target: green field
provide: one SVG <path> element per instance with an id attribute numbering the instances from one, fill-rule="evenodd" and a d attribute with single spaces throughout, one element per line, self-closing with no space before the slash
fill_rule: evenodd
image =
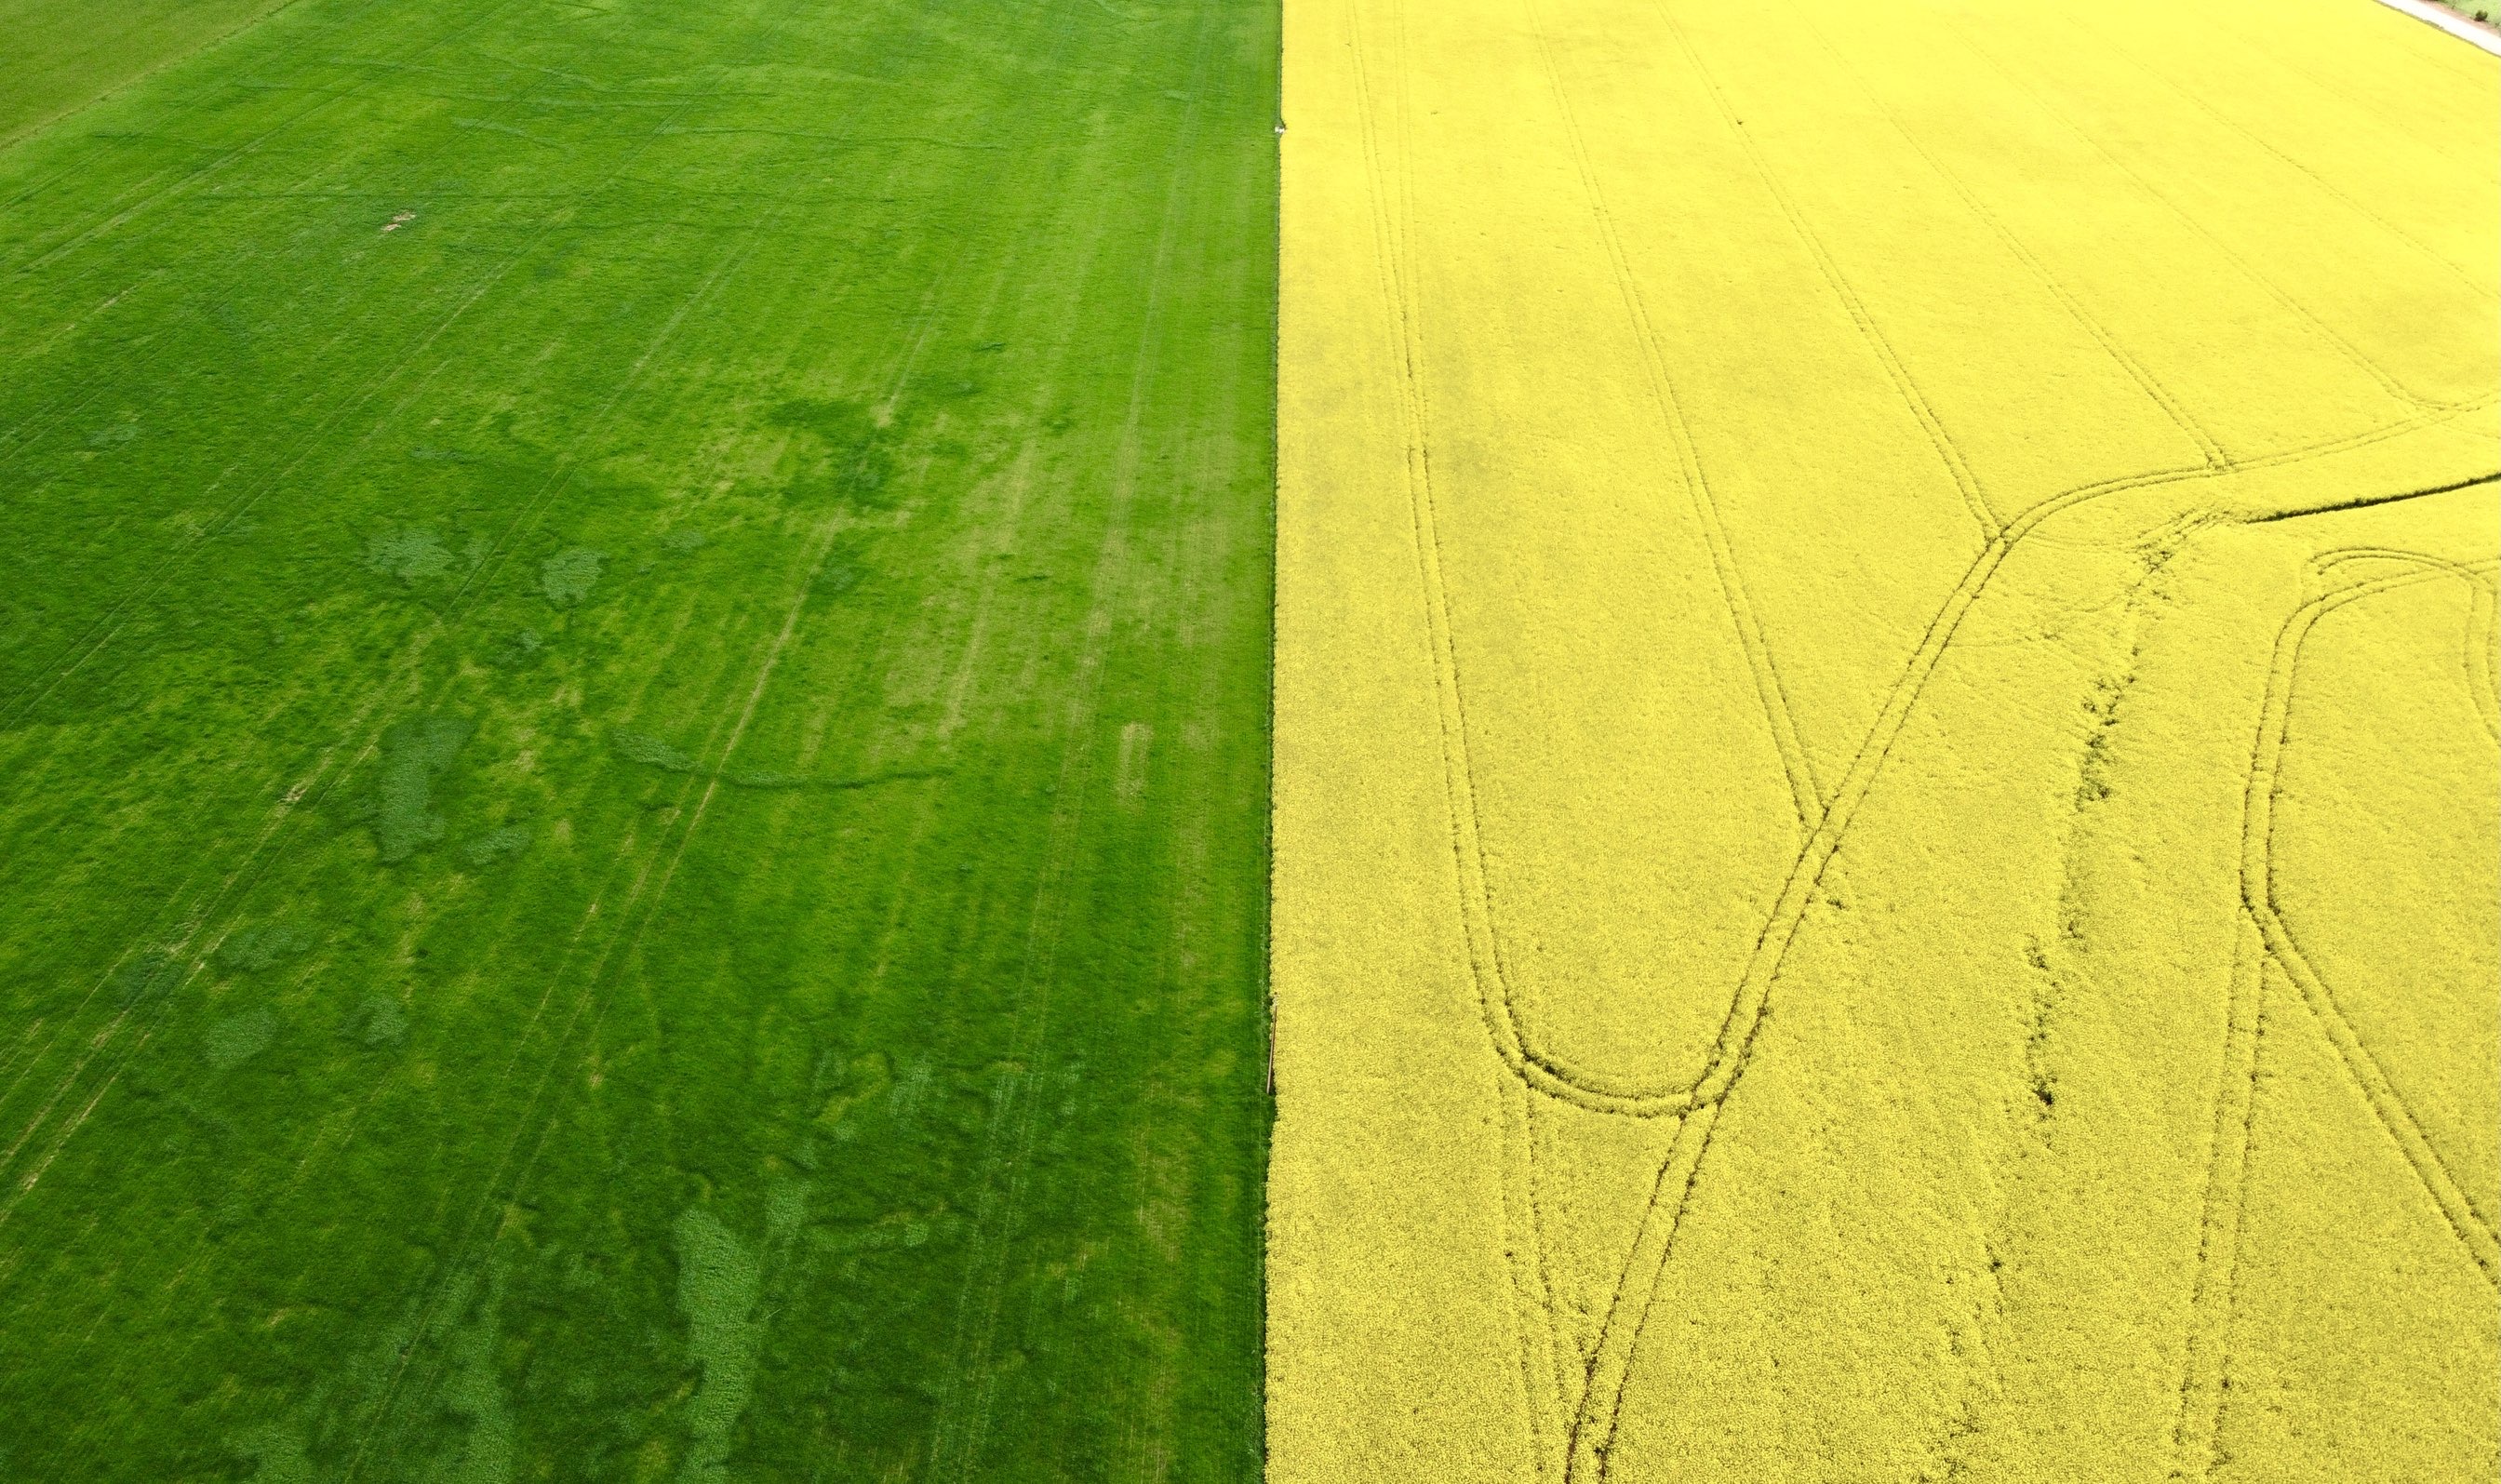
<path id="1" fill-rule="evenodd" d="M 291 0 L 113 0 L 107 8 L 83 0 L 0 0 L 0 144 L 8 143 L 248 25 Z"/>
<path id="2" fill-rule="evenodd" d="M 83 72 L 42 46 L 1 57 L 0 342 L 0 1479 L 1243 1479 L 1258 1469 L 1267 660 L 1272 536 L 1276 11 L 1249 0 L 674 5 L 648 0 L 302 0 L 187 57 L 255 10 L 100 1 L 137 41 Z"/>

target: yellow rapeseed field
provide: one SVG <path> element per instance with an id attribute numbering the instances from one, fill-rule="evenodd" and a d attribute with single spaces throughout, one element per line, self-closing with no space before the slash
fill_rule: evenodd
<path id="1" fill-rule="evenodd" d="M 1286 0 L 1274 968 L 1279 1107 L 1271 1189 L 1270 1471 L 1279 1484 L 1493 1480 L 2483 1480 L 2501 1450 L 2500 709 L 2494 686 L 2501 75 L 2492 57 L 2369 0 L 1761 4 L 1747 0 Z"/>

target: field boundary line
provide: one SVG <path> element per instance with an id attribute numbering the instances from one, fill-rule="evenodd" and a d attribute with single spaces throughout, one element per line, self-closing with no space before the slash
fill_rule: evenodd
<path id="1" fill-rule="evenodd" d="M 2431 25 L 2490 54 L 2501 57 L 2501 34 L 2478 25 L 2469 19 L 2424 0 L 2379 0 L 2382 4 L 2412 17 Z"/>

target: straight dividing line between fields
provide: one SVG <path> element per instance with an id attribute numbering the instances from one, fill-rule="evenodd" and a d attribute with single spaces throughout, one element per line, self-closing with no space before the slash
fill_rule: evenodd
<path id="1" fill-rule="evenodd" d="M 1255 1303 L 1260 1380 L 1254 1402 L 1260 1479 L 1269 1476 L 1268 1403 L 1273 1368 L 1269 1365 L 1272 1292 L 1269 1283 L 1268 1255 L 1273 1242 L 1273 1152 L 1278 1110 L 1276 1064 L 1280 1007 L 1276 988 L 1274 912 L 1278 882 L 1277 862 L 1277 657 L 1282 603 L 1279 554 L 1282 550 L 1283 364 L 1284 256 L 1284 74 L 1286 40 L 1285 4 L 1304 0 L 1282 0 L 1277 10 L 1276 47 L 1271 58 L 1276 80 L 1274 143 L 1269 158 L 1273 183 L 1270 221 L 1273 228 L 1268 295 L 1270 405 L 1267 556 L 1263 571 L 1268 584 L 1267 624 L 1263 653 L 1265 765 L 1261 805 L 1261 888 L 1255 911 L 1265 1108 L 1258 1138 L 1258 1199 L 1252 1202 Z"/>
<path id="2" fill-rule="evenodd" d="M 1374 269 L 1390 334 L 1387 348 L 1400 369 L 1396 380 L 1411 542 L 1423 590 L 1427 643 L 1434 661 L 1436 712 L 1454 868 L 1460 879 L 1463 936 L 1488 1030 L 1509 1064 L 1521 1052 L 1484 988 L 1488 974 L 1471 890 L 1473 804 L 1453 745 L 1452 653 L 1441 593 L 1432 498 L 1427 409 L 1418 361 L 1420 330 L 1406 269 L 1403 235 L 1409 201 L 1403 161 L 1395 170 L 1387 163 L 1364 37 L 1361 0 L 1343 0 L 1348 56 L 1357 99 L 1358 139 L 1364 154 L 1367 213 L 1374 237 Z M 1550 1445 L 1535 1351 L 1524 1341 L 1518 1354 L 1531 1455 L 1542 1477 L 1555 1450 Z M 1511 1273 L 1515 1310 L 1527 1313 L 1546 1300 L 1531 1290 L 1535 1275 L 1514 1259 Z M 1405 42 L 1404 10 L 1395 14 L 1398 40 Z M 1543 1330 L 1551 1343 L 1551 1322 Z"/>
<path id="3" fill-rule="evenodd" d="M 2429 24 L 2488 53 L 2501 57 L 2501 35 L 2425 0 L 2379 0 L 2384 4 L 2407 16 Z"/>

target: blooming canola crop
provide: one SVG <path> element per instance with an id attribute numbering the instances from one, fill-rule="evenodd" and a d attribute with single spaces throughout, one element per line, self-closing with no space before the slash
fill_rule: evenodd
<path id="1" fill-rule="evenodd" d="M 2491 56 L 2372 4 L 1758 7 L 1717 0 L 1286 0 L 1273 952 L 1279 1110 L 1270 1196 L 1269 1460 L 1277 1480 L 2485 1477 L 2501 1441 L 2490 1379 L 2501 1360 L 2501 706 L 2495 703 L 2496 66 Z"/>

